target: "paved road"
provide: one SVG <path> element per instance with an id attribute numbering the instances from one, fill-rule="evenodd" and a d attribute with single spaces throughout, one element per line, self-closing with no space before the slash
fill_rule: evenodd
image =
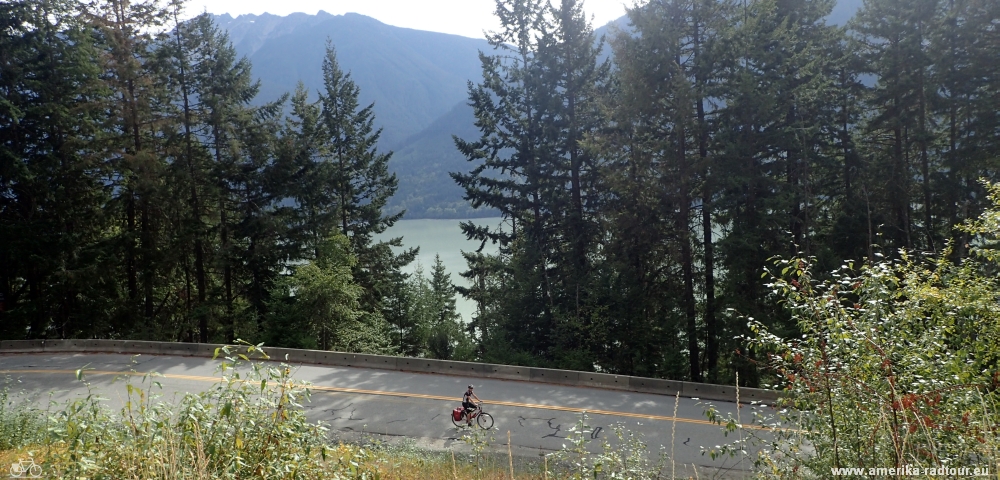
<path id="1" fill-rule="evenodd" d="M 701 449 L 732 441 L 733 437 L 725 437 L 718 426 L 709 424 L 704 415 L 705 404 L 695 399 L 679 398 L 676 423 L 673 418 L 675 398 L 658 395 L 512 381 L 353 368 L 303 365 L 293 374 L 296 379 L 306 380 L 315 384 L 313 399 L 306 407 L 311 419 L 325 421 L 347 438 L 362 431 L 393 437 L 411 437 L 421 445 L 433 448 L 462 447 L 461 434 L 448 419 L 449 411 L 458 405 L 467 383 L 475 383 L 476 391 L 496 420 L 496 443 L 505 445 L 508 429 L 516 455 L 533 455 L 558 449 L 565 444 L 568 431 L 577 421 L 581 412 L 587 411 L 594 432 L 590 450 L 597 450 L 601 440 L 611 434 L 611 426 L 619 422 L 642 436 L 653 451 L 663 445 L 669 452 L 673 427 L 674 454 L 679 470 L 691 474 L 689 467 L 680 470 L 680 465 L 696 464 L 702 479 L 714 476 L 739 477 L 748 466 L 732 458 L 712 461 Z M 74 371 L 84 366 L 94 370 L 87 380 L 106 397 L 116 400 L 124 389 L 120 384 L 113 384 L 114 372 L 157 372 L 163 375 L 164 399 L 171 399 L 174 392 L 201 391 L 217 380 L 217 361 L 196 357 L 142 355 L 136 358 L 139 364 L 132 366 L 132 356 L 109 354 L 25 354 L 21 355 L 0 355 L 0 382 L 19 381 L 12 387 L 43 398 L 54 390 L 53 400 L 62 401 L 79 395 L 86 390 L 75 378 Z M 713 402 L 721 412 L 734 412 L 735 403 Z M 745 416 L 750 408 L 740 410 Z"/>

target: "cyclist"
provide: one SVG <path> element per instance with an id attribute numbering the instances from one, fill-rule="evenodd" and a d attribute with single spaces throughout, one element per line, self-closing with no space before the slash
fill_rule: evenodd
<path id="1" fill-rule="evenodd" d="M 469 384 L 467 389 L 462 398 L 462 405 L 465 410 L 465 415 L 468 425 L 472 426 L 472 418 L 471 414 L 475 411 L 478 402 L 482 401 L 477 397 L 473 391 L 473 385 Z M 474 399 L 476 403 L 472 401 Z"/>

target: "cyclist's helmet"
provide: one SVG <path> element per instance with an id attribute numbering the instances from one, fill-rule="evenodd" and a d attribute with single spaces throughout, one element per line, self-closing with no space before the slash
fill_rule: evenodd
<path id="1" fill-rule="evenodd" d="M 474 388 L 473 385 L 468 385 L 468 389 L 471 390 Z"/>

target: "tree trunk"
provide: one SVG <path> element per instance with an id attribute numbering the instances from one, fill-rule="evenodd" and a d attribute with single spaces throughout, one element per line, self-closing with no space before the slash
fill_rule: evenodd
<path id="1" fill-rule="evenodd" d="M 697 314 L 694 293 L 693 255 L 690 234 L 690 213 L 691 197 L 689 191 L 689 183 L 686 153 L 685 129 L 680 128 L 678 134 L 678 150 L 680 191 L 679 196 L 679 208 L 677 223 L 681 243 L 682 269 L 684 287 L 683 302 L 688 325 L 687 329 L 691 380 L 697 382 L 702 381 L 700 365 L 700 351 L 697 328 Z"/>
<path id="2" fill-rule="evenodd" d="M 185 150 L 190 186 L 190 200 L 191 216 L 194 229 L 194 237 L 195 279 L 199 306 L 206 301 L 207 282 L 204 261 L 204 250 L 201 221 L 202 217 L 197 187 L 198 181 L 198 173 L 195 164 L 191 125 L 191 112 L 186 74 L 186 60 L 180 34 L 180 25 L 175 12 L 175 32 L 180 59 L 179 66 L 179 81 L 181 88 L 183 107 L 185 139 Z"/>
<path id="3" fill-rule="evenodd" d="M 697 118 L 698 144 L 699 160 L 701 164 L 702 180 L 702 229 L 704 280 L 704 322 L 706 330 L 706 369 L 709 381 L 715 381 L 718 358 L 718 327 L 716 322 L 713 230 L 712 232 L 713 196 L 712 173 L 708 153 L 708 130 L 704 102 L 705 75 L 701 44 L 701 17 L 698 0 L 693 3 L 692 20 L 692 42 L 694 66 L 694 78 L 696 97 L 695 102 Z"/>

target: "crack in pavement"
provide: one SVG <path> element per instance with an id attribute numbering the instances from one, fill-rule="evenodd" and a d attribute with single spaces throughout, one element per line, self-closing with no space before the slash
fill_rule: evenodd
<path id="1" fill-rule="evenodd" d="M 348 418 L 344 418 L 340 416 L 335 416 L 328 420 L 332 421 L 336 420 L 355 421 L 365 420 L 365 418 L 353 418 L 357 408 L 353 408 L 352 407 Z M 345 406 L 337 408 L 330 408 L 322 411 L 332 415 L 337 415 L 339 411 L 344 410 L 353 406 L 353 402 Z"/>
<path id="2" fill-rule="evenodd" d="M 566 438 L 564 437 L 559 437 L 558 434 L 561 430 L 561 423 L 555 426 L 551 425 L 555 418 L 546 421 L 549 427 L 555 431 L 551 433 L 542 437 L 543 438 L 551 437 L 556 438 Z"/>
<path id="3" fill-rule="evenodd" d="M 555 417 L 548 418 L 530 417 L 526 417 L 519 415 L 518 418 L 518 422 L 521 427 L 524 427 L 524 422 L 528 420 L 535 420 L 544 421 L 548 422 L 551 428 L 551 422 L 555 420 Z"/>

